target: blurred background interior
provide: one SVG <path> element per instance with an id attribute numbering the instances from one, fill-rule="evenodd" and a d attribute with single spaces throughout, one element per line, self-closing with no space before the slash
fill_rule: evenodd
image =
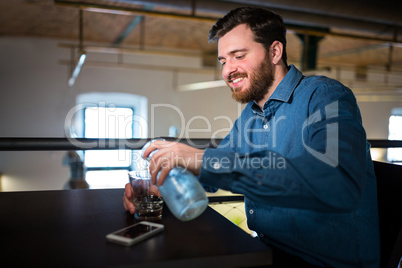
<path id="1" fill-rule="evenodd" d="M 0 89 L 0 138 L 19 137 L 44 138 L 64 137 L 105 138 L 146 138 L 157 137 L 202 138 L 224 138 L 243 107 L 232 100 L 230 91 L 221 80 L 216 44 L 209 44 L 207 38 L 209 30 L 215 21 L 233 8 L 246 4 L 268 8 L 281 14 L 288 27 L 287 40 L 288 63 L 293 64 L 307 74 L 325 75 L 337 79 L 352 89 L 355 94 L 362 114 L 368 140 L 402 140 L 402 1 L 290 0 L 223 1 L 213 0 L 157 0 L 145 1 L 111 0 L 72 1 L 66 0 L 0 0 Z M 122 188 L 128 180 L 126 172 L 134 166 L 139 153 L 129 150 L 86 150 L 74 151 L 52 150 L 0 151 L 0 191 L 21 191 L 75 189 Z M 402 148 L 372 148 L 372 156 L 376 161 L 402 163 Z M 243 204 L 239 202 L 223 206 L 216 203 L 216 208 L 240 225 L 244 225 Z M 232 195 L 220 191 L 217 195 Z"/>

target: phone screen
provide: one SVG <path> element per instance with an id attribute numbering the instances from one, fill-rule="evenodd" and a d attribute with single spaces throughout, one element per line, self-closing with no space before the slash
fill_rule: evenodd
<path id="1" fill-rule="evenodd" d="M 116 233 L 115 234 L 115 235 L 133 239 L 134 238 L 135 238 L 146 233 L 148 233 L 157 229 L 161 228 L 162 227 L 147 225 L 139 223 L 129 228 Z"/>

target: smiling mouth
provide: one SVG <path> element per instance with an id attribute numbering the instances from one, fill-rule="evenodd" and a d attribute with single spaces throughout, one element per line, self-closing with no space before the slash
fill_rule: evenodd
<path id="1" fill-rule="evenodd" d="M 233 77 L 229 76 L 228 78 L 228 82 L 232 85 L 231 87 L 233 92 L 237 92 L 241 91 L 241 85 L 239 85 L 240 82 L 244 80 L 247 76 L 245 75 L 237 75 Z"/>
<path id="2" fill-rule="evenodd" d="M 233 76 L 229 76 L 228 79 L 229 82 L 234 84 L 238 83 L 243 80 L 243 79 L 247 77 L 247 76 L 243 74 L 244 75 L 238 75 L 231 77 Z"/>
<path id="3" fill-rule="evenodd" d="M 243 80 L 244 78 L 245 77 L 240 77 L 238 78 L 237 78 L 233 80 L 230 81 L 235 84 Z"/>

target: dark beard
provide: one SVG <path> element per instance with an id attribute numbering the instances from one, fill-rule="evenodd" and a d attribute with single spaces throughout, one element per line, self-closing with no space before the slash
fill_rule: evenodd
<path id="1" fill-rule="evenodd" d="M 269 63 L 269 57 L 266 56 L 259 66 L 253 69 L 253 76 L 251 77 L 249 76 L 251 80 L 250 87 L 246 92 L 232 92 L 232 98 L 239 102 L 243 104 L 253 101 L 258 102 L 262 100 L 268 92 L 268 88 L 269 89 L 273 83 L 274 78 Z"/>

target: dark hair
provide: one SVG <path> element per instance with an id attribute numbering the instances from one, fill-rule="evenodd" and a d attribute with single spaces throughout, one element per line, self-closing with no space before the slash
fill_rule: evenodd
<path id="1" fill-rule="evenodd" d="M 273 42 L 277 40 L 283 44 L 283 48 L 282 59 L 287 67 L 286 40 L 286 27 L 281 16 L 273 12 L 266 9 L 250 7 L 241 7 L 231 11 L 223 17 L 219 19 L 211 29 L 209 33 L 209 42 L 216 42 L 227 33 L 240 24 L 244 24 L 248 25 L 253 33 L 255 41 L 262 44 L 268 53 L 268 51 Z"/>

